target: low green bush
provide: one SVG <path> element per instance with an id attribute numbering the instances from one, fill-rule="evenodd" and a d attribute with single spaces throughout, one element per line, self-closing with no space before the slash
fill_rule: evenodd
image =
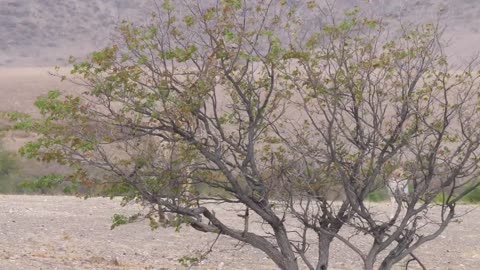
<path id="1" fill-rule="evenodd" d="M 466 195 L 462 200 L 463 202 L 472 203 L 480 203 L 480 187 L 476 187 L 476 188 Z"/>
<path id="2" fill-rule="evenodd" d="M 0 143 L 0 193 L 14 193 L 18 191 L 17 185 L 21 180 L 19 174 L 19 164 L 18 159 L 16 155 L 4 149 Z"/>
<path id="3" fill-rule="evenodd" d="M 464 203 L 480 203 L 480 186 L 474 189 L 462 198 L 459 201 L 459 202 Z M 448 194 L 443 192 L 441 192 L 434 198 L 434 202 L 438 203 L 442 203 L 444 199 L 444 196 L 448 196 Z M 453 195 L 453 198 L 455 198 L 455 195 Z"/>
<path id="4" fill-rule="evenodd" d="M 381 188 L 377 189 L 369 194 L 366 199 L 367 201 L 376 202 L 380 202 L 384 201 L 389 200 L 389 195 L 387 190 L 384 186 L 384 188 Z M 480 186 L 479 186 L 465 196 L 460 200 L 460 202 L 467 203 L 480 203 Z M 434 202 L 438 203 L 442 203 L 443 199 L 444 193 L 440 193 L 434 198 Z M 409 192 L 413 192 L 413 188 L 409 185 Z"/>
<path id="5" fill-rule="evenodd" d="M 22 160 L 16 153 L 6 150 L 0 142 L 0 194 L 61 194 L 65 191 L 59 189 L 58 185 L 61 183 L 61 179 L 59 175 L 52 174 L 44 175 L 44 172 L 40 171 L 33 173 L 23 168 L 33 167 L 30 161 Z"/>
<path id="6" fill-rule="evenodd" d="M 389 200 L 389 197 L 387 189 L 384 186 L 383 188 L 379 188 L 370 193 L 367 197 L 366 200 L 373 202 L 380 202 L 384 201 Z"/>

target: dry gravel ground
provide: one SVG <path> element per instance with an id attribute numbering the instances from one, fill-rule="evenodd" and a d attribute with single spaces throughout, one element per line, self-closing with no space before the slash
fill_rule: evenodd
<path id="1" fill-rule="evenodd" d="M 130 214 L 136 212 L 137 206 L 120 207 L 117 200 L 111 200 L 103 198 L 94 198 L 86 200 L 74 197 L 60 196 L 40 196 L 0 195 L 0 269 L 161 269 L 183 269 L 177 259 L 185 255 L 192 255 L 199 251 L 206 251 L 216 236 L 198 232 L 189 227 L 183 228 L 179 234 L 171 228 L 151 231 L 145 222 L 126 225 L 110 230 L 111 218 L 114 213 Z M 480 265 L 480 210 L 475 210 L 462 218 L 461 222 L 451 224 L 444 234 L 416 252 L 429 269 L 477 269 Z M 275 265 L 262 253 L 248 246 L 239 246 L 237 242 L 221 236 L 212 252 L 197 269 L 275 269 Z M 332 269 L 360 269 L 359 259 L 338 242 L 334 242 L 331 263 Z M 216 207 L 217 216 L 225 215 L 232 224 L 238 223 L 236 211 Z M 462 212 L 476 208 L 471 205 L 463 205 L 458 208 Z M 380 210 L 385 210 L 386 204 L 373 204 Z M 257 223 L 252 229 L 258 232 L 260 228 Z"/>

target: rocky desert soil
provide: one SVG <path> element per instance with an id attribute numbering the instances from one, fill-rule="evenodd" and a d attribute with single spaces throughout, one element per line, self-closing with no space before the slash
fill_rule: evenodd
<path id="1" fill-rule="evenodd" d="M 10 270 L 49 269 L 185 269 L 177 260 L 183 256 L 193 256 L 208 249 L 215 239 L 216 235 L 197 232 L 193 228 L 185 227 L 178 233 L 172 228 L 161 228 L 152 232 L 146 222 L 124 225 L 110 231 L 111 219 L 114 213 L 133 214 L 138 210 L 138 206 L 133 205 L 123 208 L 119 206 L 119 200 L 103 198 L 92 198 L 85 200 L 77 197 L 57 196 L 0 195 L 0 269 Z M 429 269 L 477 269 L 480 264 L 480 210 L 473 205 L 460 205 L 459 213 L 474 210 L 449 226 L 444 234 L 415 252 Z M 242 246 L 238 242 L 225 237 L 220 237 L 207 259 L 192 269 L 276 269 L 274 264 L 261 252 L 249 246 Z M 331 269 L 360 269 L 360 260 L 339 242 L 335 242 L 331 254 Z M 215 206 L 216 213 L 234 224 L 238 213 L 234 210 Z M 385 204 L 374 204 L 380 211 L 387 209 Z M 252 229 L 260 233 L 262 228 L 257 223 Z M 358 238 L 360 244 L 367 239 Z"/>

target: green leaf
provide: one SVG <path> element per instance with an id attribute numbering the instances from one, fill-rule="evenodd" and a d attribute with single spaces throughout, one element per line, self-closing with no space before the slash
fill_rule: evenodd
<path id="1" fill-rule="evenodd" d="M 228 29 L 225 29 L 224 31 L 224 35 L 227 41 L 230 41 L 234 39 L 235 37 L 235 33 L 234 33 Z"/>
<path id="2" fill-rule="evenodd" d="M 193 17 L 191 16 L 185 16 L 183 19 L 184 23 L 188 26 L 189 26 L 189 27 L 194 25 L 195 21 Z"/>
<path id="3" fill-rule="evenodd" d="M 117 227 L 121 225 L 124 225 L 128 223 L 128 219 L 125 215 L 115 214 L 114 215 L 112 219 L 112 224 L 110 228 L 112 230 Z"/>
<path id="4" fill-rule="evenodd" d="M 174 10 L 174 6 L 172 5 L 170 0 L 164 0 L 161 6 L 161 8 L 167 11 L 172 11 Z"/>

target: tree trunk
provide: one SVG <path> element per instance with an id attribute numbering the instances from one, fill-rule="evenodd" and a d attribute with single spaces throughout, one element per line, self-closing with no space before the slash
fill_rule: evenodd
<path id="1" fill-rule="evenodd" d="M 387 255 L 382 262 L 379 268 L 379 270 L 388 270 L 392 269 L 393 266 L 406 256 L 398 254 L 399 253 L 393 253 L 393 255 L 391 254 Z M 414 258 L 416 258 L 415 256 Z"/>
<path id="2" fill-rule="evenodd" d="M 372 270 L 374 269 L 374 265 L 376 260 L 376 255 L 369 254 L 366 258 L 364 262 L 364 270 Z"/>
<path id="3" fill-rule="evenodd" d="M 291 244 L 288 238 L 285 227 L 282 225 L 273 228 L 278 245 L 283 256 L 281 262 L 275 261 L 278 266 L 283 270 L 298 270 L 298 266 L 297 259 L 291 247 Z"/>
<path id="4" fill-rule="evenodd" d="M 367 270 L 372 270 L 374 269 L 374 265 L 377 259 L 377 257 L 380 252 L 380 241 L 377 241 L 375 238 L 371 248 L 369 252 L 364 261 L 364 269 Z"/>
<path id="5" fill-rule="evenodd" d="M 373 270 L 374 264 L 375 261 L 373 259 L 367 258 L 367 259 L 364 264 L 364 269 L 367 270 Z"/>
<path id="6" fill-rule="evenodd" d="M 379 270 L 390 270 L 393 266 L 394 263 L 390 260 L 384 260 L 381 265 L 380 264 Z"/>
<path id="7" fill-rule="evenodd" d="M 319 251 L 318 261 L 317 265 L 316 270 L 324 270 L 328 269 L 329 253 L 330 245 L 333 239 L 333 237 L 318 233 L 319 241 Z"/>

